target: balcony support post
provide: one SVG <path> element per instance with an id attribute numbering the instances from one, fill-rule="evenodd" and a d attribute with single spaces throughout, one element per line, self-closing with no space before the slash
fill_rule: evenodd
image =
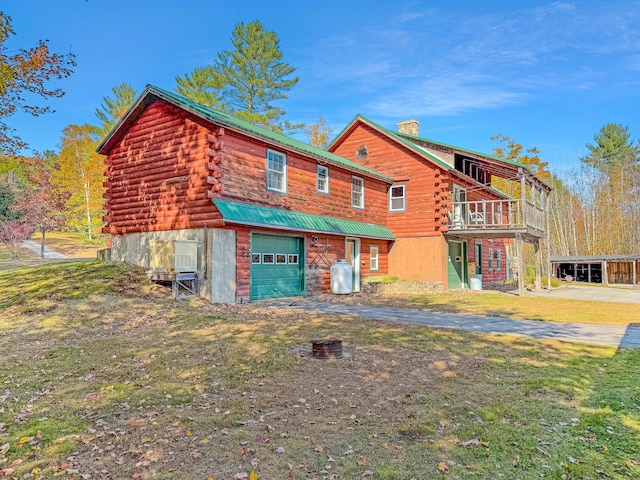
<path id="1" fill-rule="evenodd" d="M 516 251 L 518 258 L 518 291 L 520 297 L 524 296 L 525 292 L 524 280 L 525 274 L 525 269 L 523 253 L 523 240 L 521 234 L 516 234 L 515 239 L 516 247 Z"/>
<path id="2" fill-rule="evenodd" d="M 535 288 L 536 292 L 541 290 L 541 279 L 542 257 L 542 251 L 540 243 L 540 239 L 536 238 L 534 241 L 535 257 L 536 266 L 535 264 L 536 271 Z"/>

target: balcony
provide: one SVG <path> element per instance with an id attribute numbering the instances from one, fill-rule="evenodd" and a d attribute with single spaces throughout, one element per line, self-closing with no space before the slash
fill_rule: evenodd
<path id="1" fill-rule="evenodd" d="M 496 238 L 509 238 L 521 234 L 538 238 L 542 238 L 545 234 L 545 209 L 528 200 L 516 199 L 497 200 L 453 201 L 449 216 L 449 232 L 461 236 Z"/>

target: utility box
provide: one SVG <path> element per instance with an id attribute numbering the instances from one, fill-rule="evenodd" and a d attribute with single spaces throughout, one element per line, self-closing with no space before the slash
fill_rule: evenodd
<path id="1" fill-rule="evenodd" d="M 149 268 L 154 271 L 159 272 L 196 272 L 198 269 L 198 242 L 194 240 L 155 241 L 153 240 L 149 242 L 150 249 L 149 262 Z"/>

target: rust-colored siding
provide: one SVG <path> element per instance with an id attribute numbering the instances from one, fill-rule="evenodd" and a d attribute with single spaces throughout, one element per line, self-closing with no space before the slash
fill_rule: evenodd
<path id="1" fill-rule="evenodd" d="M 406 210 L 402 212 L 388 212 L 387 217 L 387 224 L 396 237 L 418 237 L 439 235 L 446 227 L 446 215 L 443 210 L 449 197 L 446 171 L 426 161 L 419 155 L 401 145 L 391 145 L 386 136 L 364 124 L 357 124 L 355 128 L 337 144 L 333 146 L 332 151 L 337 154 L 368 167 L 394 179 L 394 185 L 404 184 L 406 188 Z M 359 158 L 357 154 L 359 147 L 366 145 L 368 154 L 366 158 Z M 388 196 L 385 202 L 385 210 L 388 210 Z"/>
<path id="2" fill-rule="evenodd" d="M 110 152 L 106 160 L 108 181 L 105 182 L 107 214 L 104 219 L 106 223 L 105 233 L 116 234 L 188 228 L 201 228 L 206 224 L 210 226 L 221 226 L 221 217 L 206 194 L 208 173 L 206 169 L 207 129 L 194 118 L 181 110 L 166 103 L 158 101 L 148 107 L 126 133 L 122 139 Z"/>
<path id="3" fill-rule="evenodd" d="M 359 209 L 351 207 L 351 185 L 352 173 L 342 168 L 325 164 L 329 170 L 329 194 L 316 192 L 316 173 L 317 161 L 279 147 L 274 147 L 264 142 L 226 131 L 222 141 L 220 169 L 222 173 L 220 180 L 223 189 L 215 196 L 218 198 L 319 215 L 335 217 L 370 223 L 384 224 L 386 217 L 387 184 L 380 180 L 355 174 L 364 179 L 365 193 L 365 209 Z M 287 155 L 287 193 L 269 192 L 266 187 L 266 156 L 267 148 Z"/>

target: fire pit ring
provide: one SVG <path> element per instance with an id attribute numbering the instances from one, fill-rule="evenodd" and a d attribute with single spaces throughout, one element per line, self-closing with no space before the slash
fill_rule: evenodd
<path id="1" fill-rule="evenodd" d="M 334 339 L 327 340 L 311 340 L 312 348 L 311 353 L 314 358 L 321 359 L 325 359 L 334 358 L 339 359 L 343 357 L 342 340 Z"/>

